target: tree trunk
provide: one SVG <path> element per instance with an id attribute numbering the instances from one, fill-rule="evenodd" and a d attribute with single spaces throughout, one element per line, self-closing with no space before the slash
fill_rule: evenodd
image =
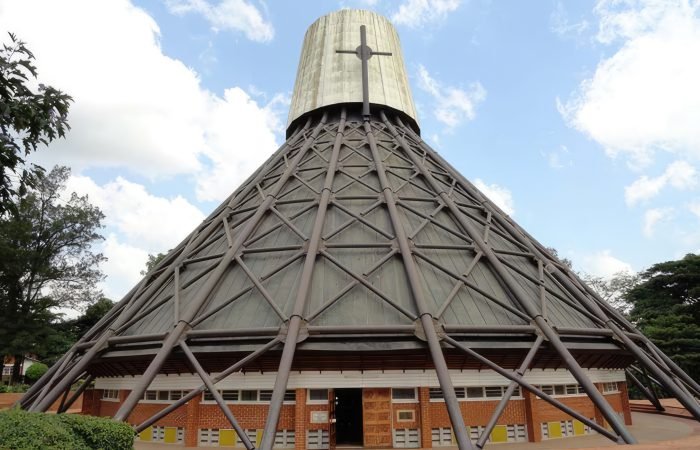
<path id="1" fill-rule="evenodd" d="M 13 369 L 10 382 L 10 385 L 21 384 L 22 380 L 22 370 L 24 355 L 14 355 L 14 360 Z"/>

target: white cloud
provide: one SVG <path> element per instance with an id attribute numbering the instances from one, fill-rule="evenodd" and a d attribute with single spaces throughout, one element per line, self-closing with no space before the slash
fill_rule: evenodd
<path id="1" fill-rule="evenodd" d="M 612 255 L 610 250 L 606 249 L 584 257 L 583 260 L 583 267 L 585 272 L 595 276 L 606 278 L 610 278 L 617 273 L 622 272 L 626 272 L 633 273 L 634 271 L 631 265 L 619 259 Z"/>
<path id="2" fill-rule="evenodd" d="M 248 39 L 259 42 L 268 42 L 274 38 L 274 29 L 272 24 L 265 20 L 259 9 L 251 3 L 244 0 L 220 0 L 217 4 L 203 0 L 166 0 L 166 5 L 172 13 L 180 15 L 191 13 L 200 14 L 209 22 L 214 31 L 227 30 L 239 31 L 244 33 Z"/>
<path id="3" fill-rule="evenodd" d="M 113 300 L 119 300 L 134 286 L 139 282 L 142 277 L 140 271 L 146 269 L 146 262 L 148 258 L 148 252 L 136 247 L 120 242 L 115 235 L 111 234 L 106 239 L 101 249 L 102 253 L 107 257 L 107 261 L 102 264 L 102 269 L 108 276 L 100 286 L 106 296 Z"/>
<path id="4" fill-rule="evenodd" d="M 670 219 L 673 212 L 673 208 L 654 208 L 646 211 L 644 215 L 644 223 L 642 231 L 645 237 L 650 238 L 654 236 L 655 229 L 658 224 L 663 221 Z"/>
<path id="5" fill-rule="evenodd" d="M 137 184 L 120 177 L 102 186 L 97 185 L 93 180 L 85 176 L 71 176 L 66 188 L 81 195 L 88 195 L 90 202 L 101 209 L 106 216 L 105 223 L 110 229 L 115 230 L 128 241 L 131 246 L 137 247 L 143 252 L 154 253 L 167 251 L 175 246 L 204 219 L 204 214 L 196 207 L 179 195 L 172 198 L 157 197 L 149 193 L 143 185 Z"/>
<path id="6" fill-rule="evenodd" d="M 700 219 L 700 201 L 697 202 L 689 203 L 688 207 L 689 211 L 695 215 Z"/>
<path id="7" fill-rule="evenodd" d="M 474 185 L 483 193 L 495 204 L 507 214 L 511 216 L 515 214 L 514 199 L 513 201 L 512 193 L 507 188 L 494 184 L 487 185 L 483 180 L 477 178 L 474 182 Z"/>
<path id="8" fill-rule="evenodd" d="M 43 3 L 42 14 L 36 14 L 35 3 L 0 0 L 0 29 L 11 29 L 26 42 L 37 58 L 40 79 L 70 93 L 75 99 L 68 118 L 72 128 L 66 139 L 55 141 L 49 151 L 37 153 L 39 161 L 46 166 L 58 163 L 72 165 L 76 172 L 86 167 L 123 167 L 153 179 L 178 174 L 189 174 L 201 182 L 198 191 L 205 200 L 226 198 L 232 187 L 243 181 L 243 173 L 238 169 L 226 174 L 227 181 L 216 187 L 210 181 L 222 175 L 209 163 L 244 170 L 255 166 L 276 148 L 275 138 L 278 122 L 276 104 L 259 105 L 239 88 L 229 88 L 222 97 L 202 88 L 197 74 L 182 63 L 163 54 L 159 42 L 159 27 L 145 12 L 126 1 L 102 1 L 78 0 Z M 230 132 L 232 128 L 247 131 L 236 135 Z"/>
<path id="9" fill-rule="evenodd" d="M 543 152 L 543 155 L 546 159 L 549 166 L 554 169 L 561 169 L 572 166 L 574 164 L 569 157 L 569 151 L 566 145 L 562 145 L 557 149 L 553 150 L 549 152 Z"/>
<path id="10" fill-rule="evenodd" d="M 435 104 L 433 112 L 437 120 L 445 124 L 449 128 L 453 128 L 465 121 L 469 121 L 474 119 L 476 115 L 476 107 L 486 99 L 486 91 L 482 85 L 478 82 L 472 82 L 467 90 L 450 86 L 444 86 L 432 77 L 423 65 L 419 65 L 418 72 L 418 84 L 419 88 L 427 92 L 433 97 Z"/>
<path id="11" fill-rule="evenodd" d="M 603 43 L 621 41 L 621 48 L 610 57 L 600 62 L 592 76 L 582 82 L 578 90 L 567 102 L 557 100 L 560 111 L 568 123 L 602 145 L 610 156 L 624 155 L 632 165 L 641 167 L 650 163 L 657 151 L 671 152 L 690 159 L 700 158 L 700 129 L 697 125 L 697 118 L 700 114 L 700 89 L 696 88 L 700 75 L 700 22 L 698 14 L 700 2 L 681 0 L 638 0 L 634 1 L 600 0 L 595 10 L 600 18 L 598 40 Z"/>
<path id="12" fill-rule="evenodd" d="M 563 3 L 560 1 L 557 2 L 554 10 L 550 16 L 550 30 L 561 37 L 565 37 L 573 35 L 576 36 L 580 35 L 588 29 L 591 25 L 585 19 L 578 22 L 570 22 L 566 9 Z"/>
<path id="13" fill-rule="evenodd" d="M 641 201 L 648 200 L 659 194 L 662 189 L 669 185 L 680 190 L 685 190 L 693 188 L 697 185 L 697 172 L 695 168 L 685 161 L 675 161 L 669 165 L 662 175 L 655 178 L 650 178 L 646 175 L 642 176 L 636 180 L 630 185 L 625 187 L 625 199 L 627 204 L 631 206 Z"/>
<path id="14" fill-rule="evenodd" d="M 406 0 L 391 17 L 392 22 L 398 25 L 404 25 L 415 28 L 420 27 L 432 22 L 438 22 L 444 20 L 448 14 L 456 10 L 461 5 L 461 0 Z"/>

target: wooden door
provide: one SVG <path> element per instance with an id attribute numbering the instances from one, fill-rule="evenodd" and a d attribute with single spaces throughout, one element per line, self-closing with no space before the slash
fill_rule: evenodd
<path id="1" fill-rule="evenodd" d="M 391 395 L 391 388 L 365 388 L 363 391 L 363 411 L 364 433 L 364 448 L 381 448 L 392 447 Z"/>
<path id="2" fill-rule="evenodd" d="M 335 410 L 336 404 L 335 393 L 333 389 L 329 389 L 328 393 L 329 415 L 328 413 L 329 421 L 329 450 L 335 450 L 336 446 L 336 415 Z"/>

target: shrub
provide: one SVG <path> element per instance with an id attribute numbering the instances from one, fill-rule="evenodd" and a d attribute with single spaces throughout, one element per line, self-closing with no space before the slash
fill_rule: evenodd
<path id="1" fill-rule="evenodd" d="M 23 393 L 27 391 L 29 386 L 25 384 L 7 385 L 2 384 L 1 386 L 0 384 L 0 393 Z"/>
<path id="2" fill-rule="evenodd" d="M 133 448 L 134 431 L 128 424 L 104 418 L 59 414 L 30 413 L 16 408 L 0 413 L 0 449 L 16 450 L 56 450 L 60 449 L 91 450 L 95 449 L 112 450 L 125 450 Z"/>
<path id="3" fill-rule="evenodd" d="M 62 422 L 65 426 L 71 429 L 77 438 L 81 440 L 89 449 L 120 450 L 132 449 L 134 440 L 134 431 L 131 426 L 123 422 L 118 422 L 111 419 L 70 414 L 62 414 L 57 416 L 57 419 Z"/>
<path id="4" fill-rule="evenodd" d="M 88 448 L 77 442 L 72 431 L 56 421 L 50 416 L 38 413 L 28 413 L 15 408 L 0 413 L 0 448 L 12 450 L 18 449 L 35 450 L 47 449 L 51 450 L 66 449 L 84 450 Z"/>
<path id="5" fill-rule="evenodd" d="M 29 381 L 34 382 L 38 380 L 47 372 L 48 368 L 47 364 L 39 363 L 35 363 L 28 367 L 26 371 L 25 376 Z"/>

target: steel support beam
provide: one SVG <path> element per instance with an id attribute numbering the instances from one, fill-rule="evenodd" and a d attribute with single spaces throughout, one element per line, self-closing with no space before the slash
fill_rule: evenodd
<path id="1" fill-rule="evenodd" d="M 105 324 L 113 311 L 117 311 L 122 308 L 119 315 L 100 336 L 95 343 L 67 373 L 54 372 L 50 378 L 45 374 L 45 383 L 51 385 L 55 379 L 58 383 L 38 401 L 33 401 L 32 410 L 37 411 L 46 411 L 62 392 L 70 386 L 104 348 L 108 339 L 116 334 L 116 330 L 138 313 L 143 305 L 157 289 L 169 279 L 173 269 L 185 260 L 188 255 L 188 249 L 196 248 L 203 241 L 219 226 L 218 218 L 241 199 L 246 197 L 255 184 L 255 180 L 261 178 L 266 168 L 277 163 L 286 154 L 287 148 L 304 135 L 311 122 L 309 118 L 304 126 L 293 135 L 253 174 L 245 181 L 241 187 L 228 198 L 226 204 L 218 208 L 203 222 L 203 226 L 197 229 L 178 245 L 179 254 L 166 270 L 159 274 L 145 291 L 141 290 L 149 277 L 145 278 L 124 297 L 115 308 L 111 311 L 88 332 L 88 336 Z M 44 386 L 39 379 L 38 385 L 37 389 Z"/>
<path id="2" fill-rule="evenodd" d="M 507 406 L 518 384 L 516 381 L 511 381 L 502 398 L 496 407 L 489 421 L 481 434 L 477 440 L 476 447 L 483 449 L 498 420 Z M 532 362 L 544 340 L 542 336 L 538 336 L 529 352 L 528 352 L 520 366 L 516 372 L 521 378 Z"/>
<path id="3" fill-rule="evenodd" d="M 344 133 L 346 112 L 343 108 L 337 131 L 317 210 L 300 279 L 299 286 L 288 327 L 286 339 L 281 357 L 265 424 L 261 444 L 261 450 L 271 450 L 274 444 L 277 427 L 295 351 L 301 325 L 302 325 L 315 265 L 322 240 L 322 233 L 328 207 L 330 203 L 334 179 L 337 170 L 340 150 Z"/>
<path id="4" fill-rule="evenodd" d="M 657 410 L 661 412 L 665 411 L 665 408 L 661 404 L 653 391 L 650 391 L 639 379 L 634 376 L 629 369 L 625 370 L 627 376 L 631 379 L 633 383 L 644 395 Z"/>
<path id="5" fill-rule="evenodd" d="M 606 437 L 617 443 L 622 443 L 619 436 L 615 435 L 599 424 L 586 417 L 537 388 L 528 382 L 520 375 L 509 371 L 502 368 L 487 358 L 486 358 L 452 338 L 446 335 L 443 340 L 452 346 L 460 350 L 476 359 L 507 379 L 517 382 L 521 387 L 529 391 L 543 400 L 574 418 L 579 420 Z"/>
<path id="6" fill-rule="evenodd" d="M 59 408 L 58 413 L 63 413 L 69 409 L 85 390 L 91 384 L 95 377 L 92 375 L 88 375 L 84 382 L 76 390 L 73 394 L 61 408 Z"/>
<path id="7" fill-rule="evenodd" d="M 200 385 L 199 387 L 192 390 L 178 400 L 158 412 L 135 427 L 136 433 L 140 432 L 160 419 L 171 413 L 181 406 L 207 389 L 206 385 Z M 251 353 L 234 364 L 219 374 L 212 378 L 212 383 L 216 384 L 230 375 L 238 371 L 274 347 L 280 342 L 279 338 L 275 338 L 260 348 Z"/>
<path id="8" fill-rule="evenodd" d="M 695 399 L 688 395 L 642 350 L 619 327 L 611 318 L 600 309 L 600 305 L 605 303 L 592 290 L 584 288 L 586 294 L 591 295 L 596 301 L 591 301 L 569 278 L 576 278 L 571 274 L 563 274 L 559 267 L 554 266 L 553 276 L 564 285 L 577 300 L 590 309 L 613 331 L 615 335 L 646 369 L 653 373 L 660 381 L 663 387 L 669 391 L 673 396 L 687 408 L 696 419 L 700 421 L 700 407 Z M 540 244 L 533 245 L 534 239 L 524 230 L 505 219 L 505 214 L 492 204 L 479 195 L 477 189 L 455 170 L 441 157 L 431 149 L 408 127 L 403 126 L 418 141 L 421 148 L 443 166 L 453 178 L 459 181 L 469 194 L 482 201 L 484 208 L 497 212 L 495 215 L 498 222 L 517 239 L 541 259 L 548 260 L 543 256 L 544 252 Z M 697 383 L 671 361 L 675 368 L 674 373 L 695 389 L 700 388 Z M 630 330 L 636 330 L 629 322 L 618 314 L 611 314 Z M 667 356 L 660 352 L 661 358 L 671 360 Z M 397 118 L 398 122 L 403 125 L 400 118 Z M 653 345 L 650 341 L 647 345 Z"/>
<path id="9" fill-rule="evenodd" d="M 562 342 L 558 334 L 536 308 L 527 293 L 506 269 L 490 245 L 484 242 L 479 232 L 471 222 L 466 220 L 458 207 L 417 157 L 408 143 L 397 131 L 394 125 L 390 123 L 383 111 L 380 111 L 381 117 L 393 136 L 399 143 L 425 180 L 428 185 L 436 192 L 452 213 L 454 217 L 466 233 L 487 259 L 496 274 L 512 294 L 514 299 L 532 319 L 533 323 L 537 326 L 560 356 L 570 371 L 618 435 L 622 437 L 626 443 L 636 443 L 636 439 L 628 430 L 620 418 L 587 376 L 581 367 Z M 500 214 L 496 214 L 497 220 Z"/>
<path id="10" fill-rule="evenodd" d="M 190 329 L 190 323 L 202 309 L 208 304 L 211 299 L 210 295 L 219 284 L 222 277 L 227 271 L 231 263 L 238 254 L 244 243 L 256 229 L 262 218 L 266 215 L 289 178 L 293 175 L 297 165 L 314 142 L 327 119 L 327 113 L 324 113 L 321 119 L 310 136 L 294 157 L 292 162 L 286 169 L 265 199 L 237 236 L 234 243 L 228 250 L 215 269 L 190 302 L 188 310 L 183 313 L 178 323 L 169 334 L 161 348 L 147 368 L 142 377 L 116 413 L 113 419 L 125 421 L 169 356 L 174 346 L 182 340 L 184 333 Z M 176 261 L 175 267 L 182 261 Z"/>
<path id="11" fill-rule="evenodd" d="M 212 395 L 223 413 L 236 432 L 246 448 L 246 449 L 251 450 L 255 447 L 254 446 L 245 432 L 241 427 L 226 404 L 223 398 L 208 375 L 184 341 L 180 342 L 179 346 L 183 351 L 197 373 L 204 383 L 208 390 Z"/>
<path id="12" fill-rule="evenodd" d="M 466 428 L 440 343 L 432 316 L 428 310 L 424 296 L 424 288 L 420 280 L 418 269 L 405 231 L 400 220 L 395 197 L 387 178 L 383 161 L 379 154 L 369 118 L 367 116 L 364 121 L 364 128 L 370 148 L 382 191 L 399 248 L 410 287 L 419 317 L 443 394 L 455 437 L 460 450 L 472 450 L 474 447 L 467 433 Z"/>

